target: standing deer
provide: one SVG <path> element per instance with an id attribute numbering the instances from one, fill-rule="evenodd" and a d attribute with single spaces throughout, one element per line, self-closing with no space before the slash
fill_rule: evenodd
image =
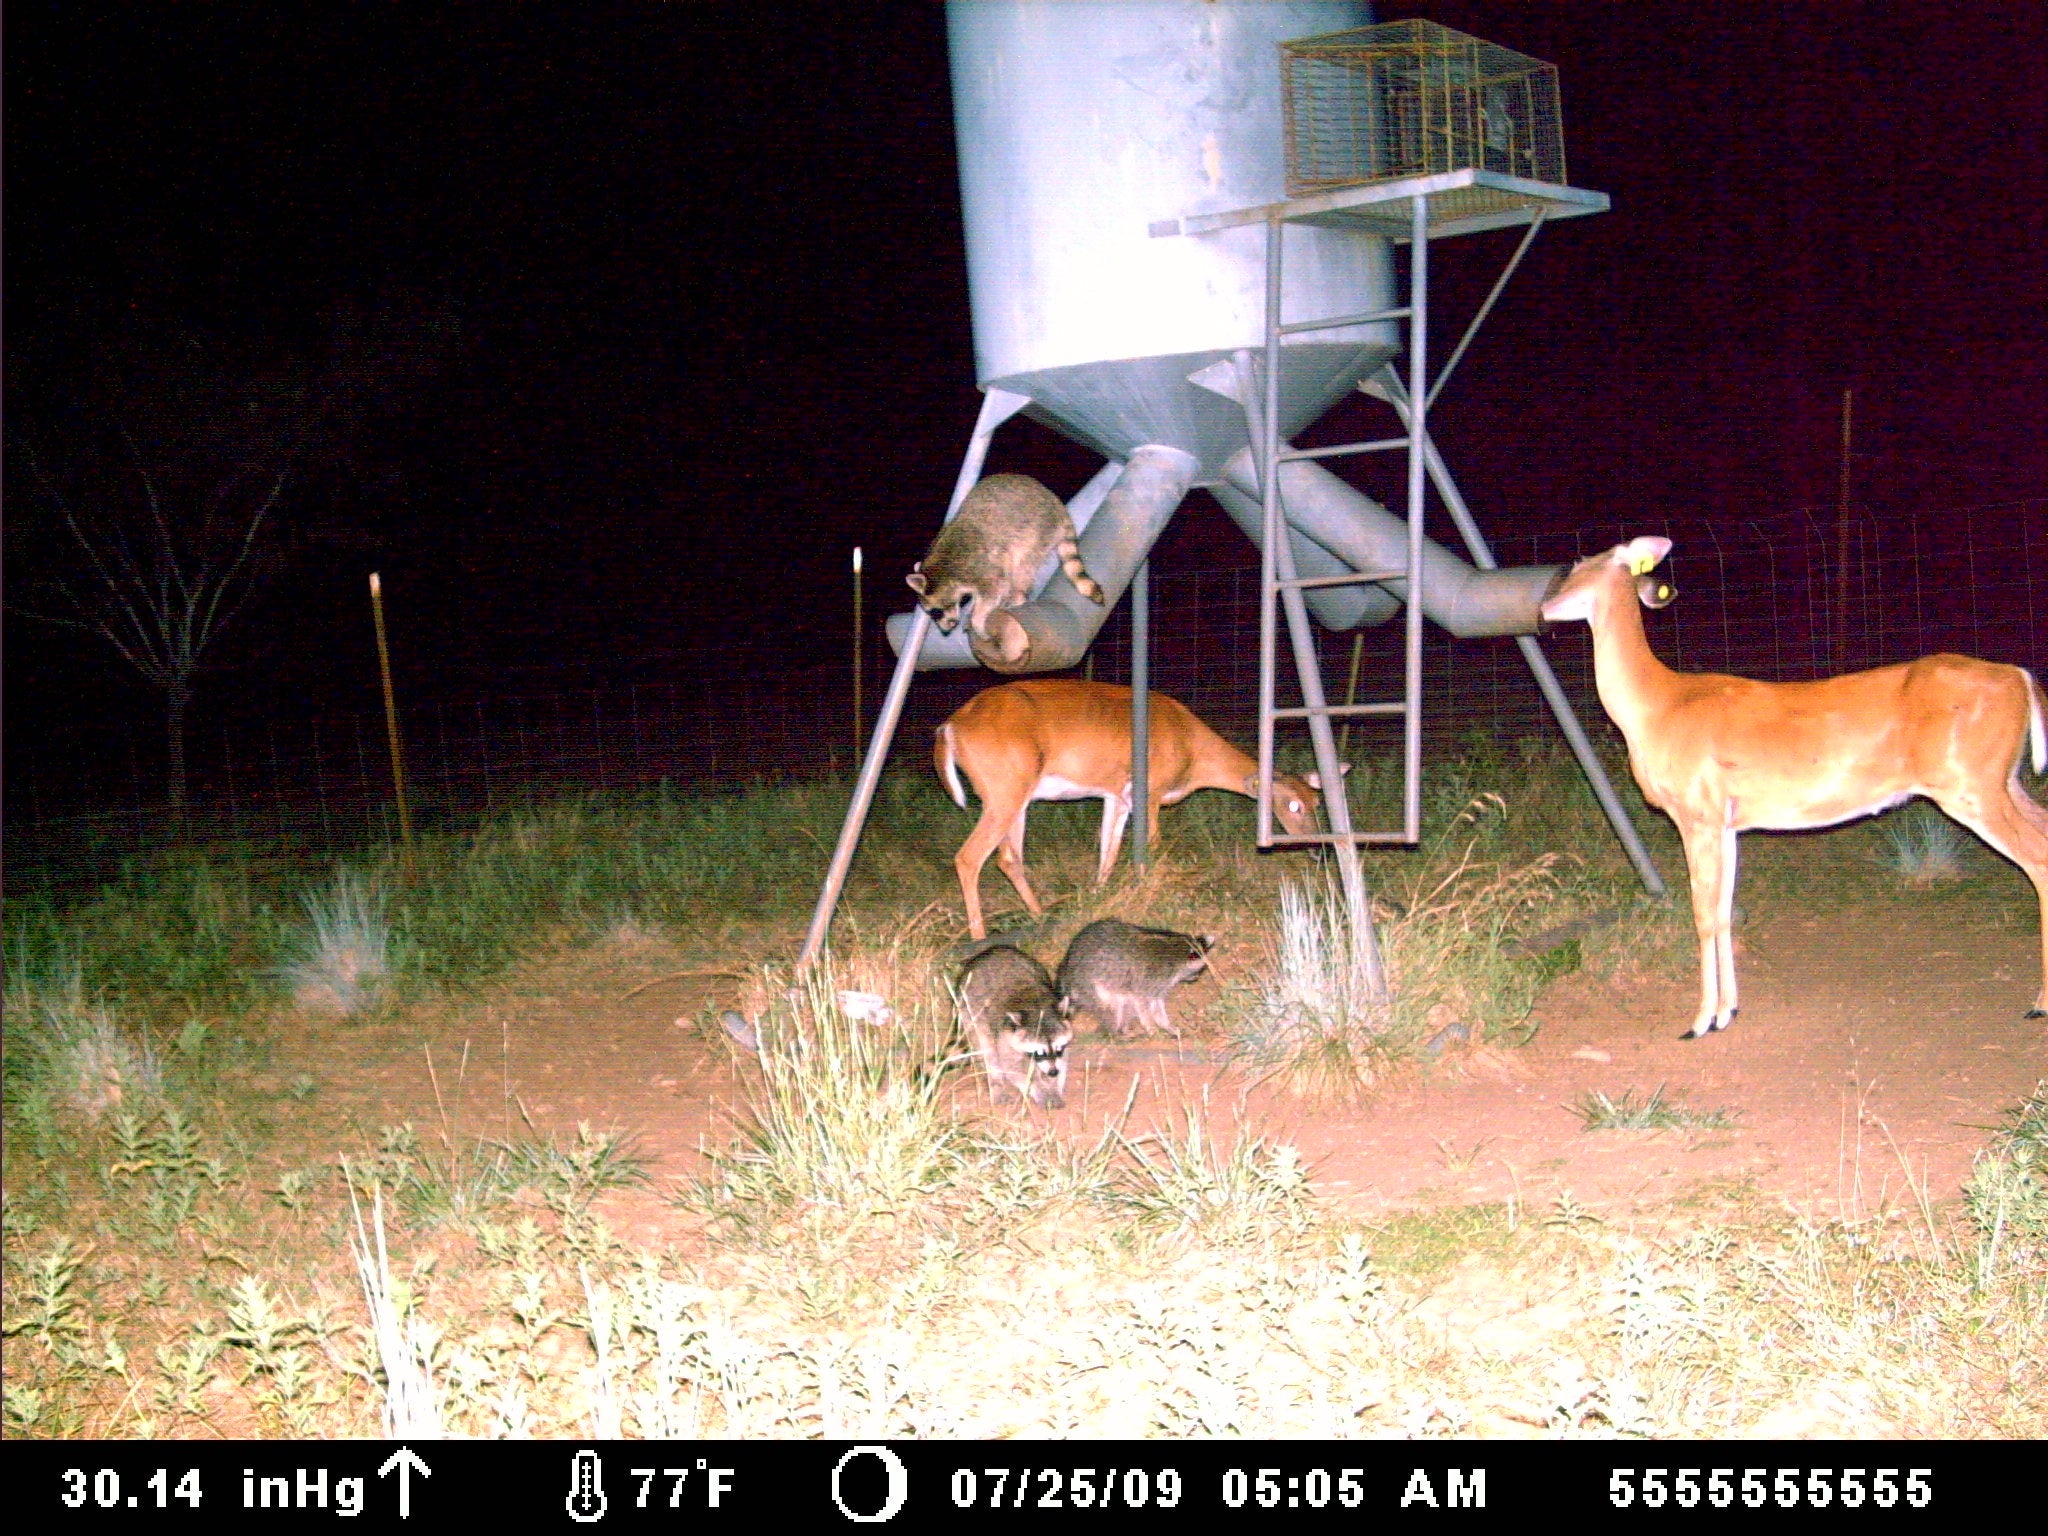
<path id="1" fill-rule="evenodd" d="M 1633 773 L 1647 800 L 1671 815 L 1683 839 L 1701 957 L 1701 1002 L 1687 1039 L 1727 1027 L 1739 1007 L 1730 927 L 1737 868 L 1737 834 L 1746 829 L 1792 830 L 1825 827 L 1885 810 L 1922 794 L 2026 871 L 2042 907 L 2043 987 L 2028 1017 L 2048 1014 L 2048 814 L 2020 786 L 2020 765 L 2029 745 L 2036 773 L 2048 765 L 2042 690 L 2027 671 L 1950 653 L 1814 682 L 1770 683 L 1724 675 L 1675 673 L 1655 658 L 1645 637 L 1640 608 L 1668 605 L 1676 592 L 1650 573 L 1673 547 L 1667 538 L 1644 536 L 1577 563 L 1541 607 L 1546 621 L 1585 620 L 1592 628 L 1597 689 L 1604 708 L 1626 739 Z"/>
<path id="2" fill-rule="evenodd" d="M 973 938 L 986 937 L 978 881 L 991 852 L 1033 915 L 1043 911 L 1025 873 L 1023 843 L 1029 804 L 1038 801 L 1100 798 L 1103 802 L 1097 882 L 1107 881 L 1132 808 L 1131 691 L 1128 687 L 1071 679 L 1028 679 L 992 687 L 977 695 L 937 729 L 933 766 L 957 805 L 967 809 L 962 772 L 983 804 L 979 821 L 954 858 Z M 1205 787 L 1256 797 L 1257 763 L 1221 738 L 1177 700 L 1151 692 L 1147 825 L 1156 827 L 1158 811 Z M 1318 778 L 1274 775 L 1273 812 L 1290 834 L 1312 831 L 1321 786 Z"/>

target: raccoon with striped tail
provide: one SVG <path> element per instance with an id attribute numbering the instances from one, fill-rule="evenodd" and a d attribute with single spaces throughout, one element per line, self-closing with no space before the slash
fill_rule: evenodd
<path id="1" fill-rule="evenodd" d="M 1132 925 L 1112 918 L 1088 924 L 1075 936 L 1060 967 L 1056 987 L 1061 1011 L 1070 1018 L 1075 1011 L 1087 1011 L 1120 1036 L 1129 1034 L 1128 1019 L 1177 1037 L 1166 1007 L 1166 995 L 1176 986 L 1192 981 L 1208 969 L 1212 937 Z"/>
<path id="2" fill-rule="evenodd" d="M 961 1023 L 986 1068 L 994 1096 L 1003 1098 L 1006 1090 L 1047 1109 L 1063 1109 L 1072 1027 L 1058 1006 L 1051 977 L 1040 962 L 1008 945 L 995 945 L 976 955 L 962 970 L 954 986 Z"/>
<path id="3" fill-rule="evenodd" d="M 1021 659 L 1029 643 L 1018 621 L 994 617 L 1029 600 L 1032 583 L 1047 554 L 1057 551 L 1064 573 L 1082 595 L 1100 606 L 1107 601 L 1102 587 L 1088 573 L 1079 556 L 1076 528 L 1066 505 L 1040 482 L 1020 474 L 997 474 L 981 480 L 966 496 L 956 516 L 942 530 L 905 580 L 942 633 L 950 633 L 966 620 L 980 649 L 986 648 L 1006 663 Z"/>

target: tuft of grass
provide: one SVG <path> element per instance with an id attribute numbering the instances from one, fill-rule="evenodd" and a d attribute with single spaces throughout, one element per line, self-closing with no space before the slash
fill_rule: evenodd
<path id="1" fill-rule="evenodd" d="M 1450 1022 L 1464 1023 L 1474 1039 L 1493 1038 L 1523 1026 L 1543 988 L 1582 959 L 1576 946 L 1529 958 L 1515 942 L 1572 907 L 1597 898 L 1591 882 L 1566 880 L 1572 865 L 1555 851 L 1526 856 L 1513 844 L 1510 805 L 1502 796 L 1488 791 L 1472 799 L 1443 829 L 1397 894 L 1404 911 L 1386 930 L 1386 946 L 1396 1005 L 1389 1038 L 1406 1048 Z"/>
<path id="2" fill-rule="evenodd" d="M 1918 799 L 1877 820 L 1880 862 L 1903 877 L 1908 885 L 1922 888 L 1963 878 L 1968 873 L 1967 858 L 1972 836 L 1927 800 Z"/>
<path id="3" fill-rule="evenodd" d="M 163 1097 L 164 1077 L 160 1059 L 146 1038 L 129 1035 L 101 1002 L 87 1002 L 83 968 L 76 952 L 61 946 L 39 946 L 23 935 L 8 947 L 6 1005 L 8 1017 L 7 1100 L 10 1112 L 48 1131 L 48 1110 L 59 1105 L 95 1124 L 124 1106 L 145 1109 Z"/>
<path id="4" fill-rule="evenodd" d="M 350 1249 L 371 1321 L 371 1333 L 379 1371 L 371 1382 L 381 1387 L 381 1428 L 387 1438 L 441 1439 L 444 1435 L 441 1394 L 434 1377 L 435 1333 L 418 1314 L 414 1289 L 392 1275 L 383 1220 L 381 1190 L 372 1190 L 372 1222 L 366 1230 L 360 1204 L 350 1186 L 354 1226 L 350 1236 Z"/>
<path id="5" fill-rule="evenodd" d="M 1235 1050 L 1255 1070 L 1305 1096 L 1343 1100 L 1355 1097 L 1381 1078 L 1388 1065 L 1455 1025 L 1471 1040 L 1495 1036 L 1524 1024 L 1544 986 L 1581 962 L 1577 944 L 1529 958 L 1512 942 L 1580 894 L 1566 884 L 1555 852 L 1525 858 L 1507 846 L 1508 806 L 1502 796 L 1488 791 L 1471 800 L 1426 850 L 1380 930 L 1391 996 L 1379 1003 L 1367 991 L 1341 893 L 1327 874 L 1319 883 L 1283 882 L 1267 977 L 1239 1012 L 1233 1030 Z M 1584 896 L 1596 897 L 1598 881 L 1586 881 Z"/>
<path id="6" fill-rule="evenodd" d="M 1315 1218 L 1307 1171 L 1296 1148 L 1241 1131 L 1226 1150 L 1215 1144 L 1199 1108 L 1186 1109 L 1180 1130 L 1131 1138 L 1118 1132 L 1116 1140 L 1128 1161 L 1112 1174 L 1098 1198 L 1109 1208 L 1131 1213 L 1143 1224 L 1164 1227 L 1226 1246 L 1302 1233 Z"/>
<path id="7" fill-rule="evenodd" d="M 917 1054 L 903 1033 L 878 1029 L 847 1018 L 840 1001 L 841 987 L 828 966 L 819 966 L 776 996 L 757 1024 L 759 1077 L 730 1148 L 709 1154 L 714 1173 L 685 1194 L 690 1202 L 746 1228 L 767 1215 L 794 1215 L 817 1233 L 850 1234 L 869 1224 L 916 1223 L 928 1203 L 956 1179 L 970 1156 L 970 1138 L 941 1098 L 941 1064 Z"/>
<path id="8" fill-rule="evenodd" d="M 162 1097 L 164 1085 L 161 1063 L 147 1040 L 132 1038 L 121 1030 L 104 1009 L 97 1008 L 55 1021 L 48 1044 L 50 1078 L 66 1103 L 93 1122 L 125 1105 L 147 1105 Z"/>
<path id="9" fill-rule="evenodd" d="M 1598 1090 L 1588 1092 L 1571 1110 L 1582 1120 L 1585 1130 L 1704 1130 L 1733 1128 L 1738 1118 L 1737 1112 L 1725 1109 L 1703 1110 L 1689 1108 L 1667 1099 L 1662 1084 L 1645 1099 L 1638 1102 L 1634 1090 L 1625 1090 L 1618 1099 Z"/>
<path id="10" fill-rule="evenodd" d="M 355 871 L 342 868 L 325 890 L 304 892 L 302 900 L 309 924 L 297 940 L 295 956 L 280 969 L 295 1004 L 302 1011 L 345 1019 L 360 1016 L 384 1000 L 393 978 L 393 935 L 383 886 Z"/>
<path id="11" fill-rule="evenodd" d="M 1240 1010 L 1232 1031 L 1234 1049 L 1253 1071 L 1305 1097 L 1347 1099 L 1377 1081 L 1385 1052 L 1383 1038 L 1391 1019 L 1386 1003 L 1370 990 L 1344 898 L 1332 877 L 1317 882 L 1289 880 L 1281 884 L 1278 925 L 1272 942 L 1270 967 L 1247 1008 Z"/>
<path id="12" fill-rule="evenodd" d="M 414 1230 L 489 1231 L 492 1217 L 525 1196 L 554 1215 L 571 1247 L 603 1243 L 591 1205 L 605 1191 L 648 1184 L 650 1160 L 630 1133 L 598 1130 L 579 1122 L 573 1143 L 564 1146 L 551 1136 L 513 1141 L 461 1140 L 445 1124 L 427 1144 L 410 1122 L 383 1127 L 373 1148 L 339 1158 L 340 1170 L 352 1200 L 375 1204 L 380 1225 L 388 1212 Z M 269 1195 L 288 1210 L 303 1204 L 316 1179 L 313 1172 L 303 1170 L 285 1176 Z"/>
<path id="13" fill-rule="evenodd" d="M 1963 1190 L 1964 1209 L 1980 1235 L 1974 1262 L 1978 1290 L 1993 1287 L 2003 1267 L 2010 1267 L 2016 1279 L 2030 1271 L 2038 1275 L 2048 1270 L 2048 1079 L 2042 1080 L 2027 1098 L 2010 1110 L 1988 1146 L 1978 1152 Z"/>
<path id="14" fill-rule="evenodd" d="M 579 1122 L 573 1145 L 561 1146 L 551 1137 L 544 1142 L 527 1142 L 507 1147 L 512 1172 L 523 1181 L 539 1185 L 546 1205 L 566 1215 L 585 1211 L 598 1195 L 608 1190 L 648 1185 L 651 1158 L 637 1147 L 637 1136 L 621 1131 L 598 1132 L 587 1122 Z"/>

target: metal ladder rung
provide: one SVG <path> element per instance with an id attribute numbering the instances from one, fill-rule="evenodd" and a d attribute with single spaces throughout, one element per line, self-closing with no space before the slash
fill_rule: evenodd
<path id="1" fill-rule="evenodd" d="M 1395 319 L 1408 318 L 1412 312 L 1409 307 L 1405 306 L 1352 315 L 1285 324 L 1277 328 L 1282 336 L 1322 330 L 1343 328 Z"/>
<path id="2" fill-rule="evenodd" d="M 1354 831 L 1348 835 L 1335 833 L 1275 834 L 1267 846 L 1275 847 L 1290 846 L 1332 846 L 1347 842 L 1353 845 L 1374 844 L 1404 844 L 1408 841 L 1402 832 L 1383 832 L 1375 833 Z"/>
<path id="3" fill-rule="evenodd" d="M 1341 574 L 1277 581 L 1276 585 L 1282 589 L 1308 590 L 1360 583 L 1375 583 L 1396 579 L 1406 580 L 1410 572 L 1404 567 L 1380 571 L 1350 572 Z"/>
<path id="4" fill-rule="evenodd" d="M 1274 720 L 1321 718 L 1326 719 L 1405 715 L 1409 707 L 1406 700 L 1357 704 L 1275 708 L 1271 713 Z"/>
<path id="5" fill-rule="evenodd" d="M 1405 437 L 1378 440 L 1363 441 L 1306 450 L 1298 449 L 1282 451 L 1278 456 L 1282 463 L 1407 448 L 1409 440 Z"/>

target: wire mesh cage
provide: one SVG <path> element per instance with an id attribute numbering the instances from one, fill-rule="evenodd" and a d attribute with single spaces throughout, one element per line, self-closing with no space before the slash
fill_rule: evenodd
<path id="1" fill-rule="evenodd" d="M 1474 168 L 1547 184 L 1566 185 L 1557 71 L 1553 65 L 1419 18 L 1282 43 L 1288 196 Z"/>

